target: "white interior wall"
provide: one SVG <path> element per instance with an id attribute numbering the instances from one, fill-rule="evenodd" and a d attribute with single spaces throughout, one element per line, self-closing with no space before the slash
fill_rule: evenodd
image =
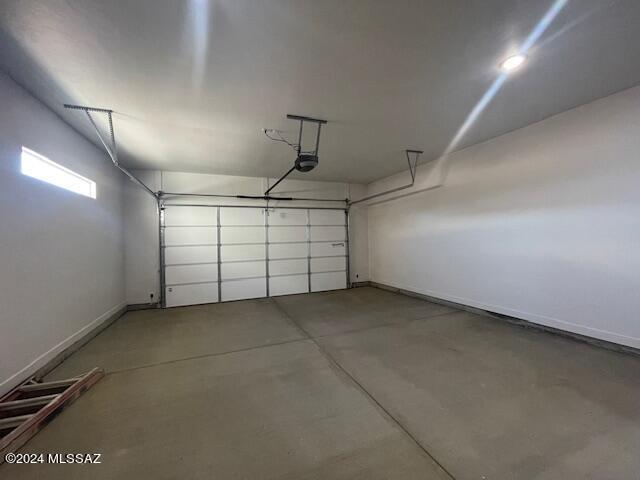
<path id="1" fill-rule="evenodd" d="M 0 208 L 0 395 L 43 365 L 62 350 L 125 306 L 122 212 L 122 175 L 114 169 L 105 155 L 4 74 L 0 74 Z M 95 181 L 97 185 L 97 199 L 91 199 L 20 174 L 20 153 L 23 145 L 76 172 Z"/>
<path id="2" fill-rule="evenodd" d="M 415 188 L 395 195 L 397 199 L 368 207 L 371 280 L 377 282 L 512 316 L 553 327 L 630 346 L 640 348 L 639 296 L 640 248 L 640 86 L 566 112 L 451 155 L 448 160 L 420 167 Z M 370 185 L 368 193 L 377 192 L 407 180 L 408 172 Z M 449 170 L 443 186 L 426 190 L 440 183 L 444 165 Z"/>
<path id="3" fill-rule="evenodd" d="M 127 300 L 129 304 L 149 303 L 151 294 L 158 300 L 159 289 L 158 215 L 154 199 L 132 183 L 127 188 L 127 207 L 125 211 L 125 247 L 127 287 Z M 134 172 L 155 191 L 160 190 L 173 193 L 240 195 L 262 195 L 269 185 L 273 185 L 276 179 L 177 172 L 147 171 Z M 352 191 L 359 192 L 364 190 L 365 186 L 343 183 L 287 179 L 277 186 L 272 194 L 318 199 L 343 199 L 349 197 Z M 351 258 L 350 271 L 352 281 L 364 281 L 368 279 L 367 228 L 366 215 L 359 214 L 351 223 Z M 167 200 L 167 203 L 176 203 L 265 205 L 264 201 L 225 198 L 181 197 Z M 268 203 L 272 206 L 332 207 L 343 208 L 344 202 L 296 202 L 280 201 Z"/>
<path id="4" fill-rule="evenodd" d="M 139 186 L 129 180 L 125 181 L 124 210 L 124 226 L 126 297 L 128 305 L 148 303 L 154 303 L 159 300 L 160 287 L 159 282 L 159 243 L 157 204 L 156 200 Z M 154 191 L 158 191 L 160 187 L 160 173 L 155 171 L 135 171 L 135 175 Z"/>
<path id="5" fill-rule="evenodd" d="M 364 282 L 369 281 L 369 262 L 368 213 L 366 208 L 350 208 L 349 217 L 350 253 L 350 278 L 351 282 Z M 365 185 L 353 184 L 350 187 L 350 198 L 362 198 L 367 192 L 367 188 Z"/>

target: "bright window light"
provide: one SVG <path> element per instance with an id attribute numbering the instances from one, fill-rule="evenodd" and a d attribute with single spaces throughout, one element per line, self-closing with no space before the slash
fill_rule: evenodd
<path id="1" fill-rule="evenodd" d="M 507 72 L 511 72 L 517 69 L 525 62 L 526 58 L 524 55 L 518 54 L 519 55 L 514 55 L 508 58 L 502 62 L 500 66 L 503 71 Z"/>
<path id="2" fill-rule="evenodd" d="M 21 173 L 34 178 L 85 196 L 96 199 L 96 183 L 68 169 L 25 147 L 22 147 L 21 162 Z"/>

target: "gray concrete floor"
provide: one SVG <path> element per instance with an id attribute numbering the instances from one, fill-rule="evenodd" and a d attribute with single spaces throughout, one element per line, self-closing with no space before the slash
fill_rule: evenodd
<path id="1" fill-rule="evenodd" d="M 23 452 L 102 453 L 101 465 L 1 465 L 0 478 L 97 479 L 349 479 L 636 479 L 640 471 L 640 357 L 604 350 L 587 344 L 373 288 L 358 289 L 165 310 L 129 312 L 57 368 L 49 378 L 64 378 L 100 365 L 108 375 L 49 424 L 23 448 Z"/>

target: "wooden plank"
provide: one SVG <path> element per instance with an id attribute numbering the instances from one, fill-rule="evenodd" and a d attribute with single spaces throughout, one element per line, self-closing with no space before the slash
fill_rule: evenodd
<path id="1" fill-rule="evenodd" d="M 38 397 L 51 394 L 59 394 L 65 391 L 69 387 L 78 381 L 79 378 L 70 379 L 50 382 L 45 382 L 20 386 L 16 397 L 10 400 L 15 400 Z"/>
<path id="2" fill-rule="evenodd" d="M 22 384 L 10 391 L 0 398 L 0 403 L 17 399 L 20 396 L 19 387 L 33 383 L 33 378 L 25 381 Z"/>
<path id="3" fill-rule="evenodd" d="M 57 381 L 37 383 L 19 386 L 18 390 L 25 393 L 30 392 L 34 392 L 43 390 L 56 389 L 62 387 L 67 387 L 72 385 L 81 379 L 82 377 L 76 378 Z"/>
<path id="4" fill-rule="evenodd" d="M 57 394 L 52 394 L 39 397 L 28 398 L 0 403 L 0 412 L 5 411 L 9 411 L 18 408 L 28 407 L 40 405 L 45 405 L 59 395 Z"/>
<path id="5" fill-rule="evenodd" d="M 31 398 L 27 398 L 0 403 L 0 419 L 20 415 L 33 414 L 53 400 L 54 400 L 57 394 L 51 394 Z"/>
<path id="6" fill-rule="evenodd" d="M 26 397 L 29 398 L 37 396 L 41 396 L 46 394 L 57 393 L 61 391 L 68 386 L 71 385 L 80 379 L 80 377 L 75 378 L 50 382 L 35 382 L 33 378 L 25 381 L 20 385 L 9 392 L 0 399 L 0 404 L 10 401 L 21 399 Z M 50 390 L 47 392 L 42 390 Z"/>
<path id="7" fill-rule="evenodd" d="M 22 415 L 0 419 L 0 430 L 3 430 L 17 427 L 33 417 L 35 415 Z"/>
<path id="8" fill-rule="evenodd" d="M 65 391 L 58 395 L 45 406 L 1 439 L 0 440 L 0 463 L 4 461 L 6 453 L 11 452 L 15 452 L 22 446 L 45 425 L 66 406 L 70 404 L 104 376 L 104 370 L 97 368 L 93 368 L 90 372 L 75 380 Z M 32 385 L 24 385 L 18 388 L 24 388 Z"/>

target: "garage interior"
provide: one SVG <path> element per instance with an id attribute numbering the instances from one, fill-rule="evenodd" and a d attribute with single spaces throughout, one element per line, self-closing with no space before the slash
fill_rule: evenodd
<path id="1" fill-rule="evenodd" d="M 640 304 L 639 298 L 640 112 L 640 3 L 632 0 L 447 1 L 443 0 L 182 0 L 178 1 L 2 0 L 0 8 L 0 479 L 216 478 L 227 479 L 633 479 L 640 470 Z M 98 455 L 99 462 L 63 461 L 49 454 Z M 76 387 L 89 371 L 97 374 L 88 386 Z M 26 393 L 65 384 L 41 397 Z"/>

